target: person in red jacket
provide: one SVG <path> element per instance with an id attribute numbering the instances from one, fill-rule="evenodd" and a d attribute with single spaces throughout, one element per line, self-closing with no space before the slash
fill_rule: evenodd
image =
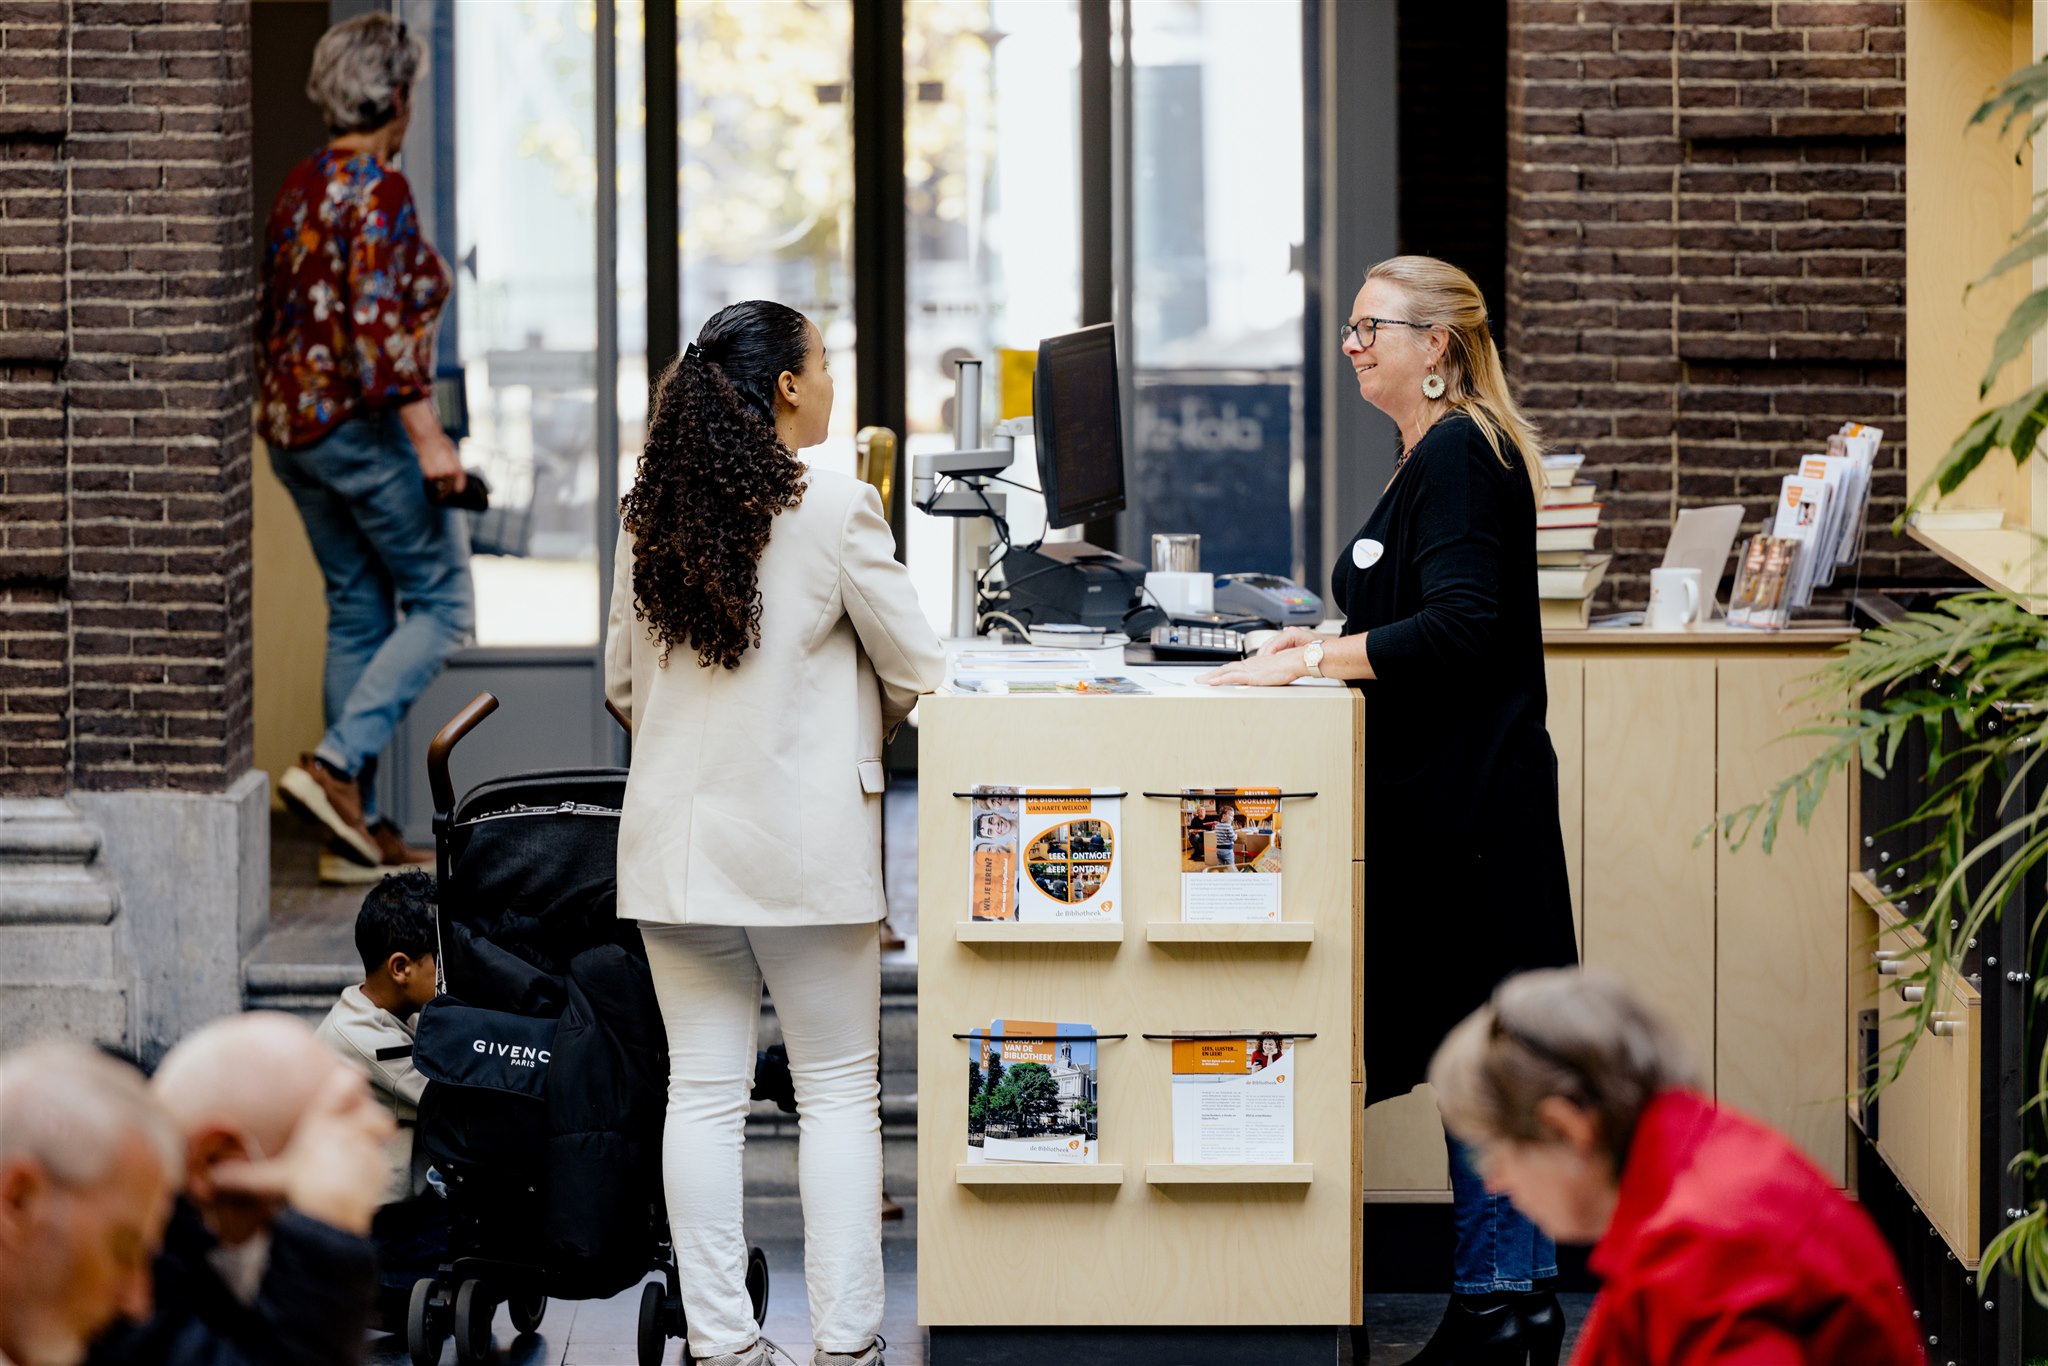
<path id="1" fill-rule="evenodd" d="M 1801 1365 L 1920 1366 L 1923 1353 L 1895 1259 L 1870 1220 L 1783 1135 L 1699 1092 L 1691 1059 L 1668 1027 L 1613 977 L 1571 969 L 1534 972 L 1511 978 L 1444 1040 L 1428 1071 L 1446 1126 L 1477 1151 L 1485 1181 L 1558 1242 L 1594 1243 L 1589 1265 L 1604 1283 L 1571 1357 L 1575 1366 L 1797 1366 Z"/>

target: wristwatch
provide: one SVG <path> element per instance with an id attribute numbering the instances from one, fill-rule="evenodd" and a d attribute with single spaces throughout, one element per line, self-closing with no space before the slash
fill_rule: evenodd
<path id="1" fill-rule="evenodd" d="M 1309 674 L 1317 678 L 1325 677 L 1320 667 L 1325 647 L 1322 639 L 1314 638 L 1306 645 L 1304 651 L 1304 662 Z"/>

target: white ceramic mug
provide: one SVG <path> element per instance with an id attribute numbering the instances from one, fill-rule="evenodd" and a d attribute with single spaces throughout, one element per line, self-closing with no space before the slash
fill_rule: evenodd
<path id="1" fill-rule="evenodd" d="M 1685 630 L 1701 619 L 1703 600 L 1701 569 L 1696 568 L 1657 568 L 1651 573 L 1651 590 L 1646 622 L 1648 629 L 1660 631 Z"/>

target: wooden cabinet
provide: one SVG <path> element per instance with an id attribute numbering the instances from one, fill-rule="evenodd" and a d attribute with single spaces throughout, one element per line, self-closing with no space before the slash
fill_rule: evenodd
<path id="1" fill-rule="evenodd" d="M 1851 1026 L 1843 890 L 1849 869 L 1849 784 L 1839 776 L 1805 830 L 1788 813 L 1770 855 L 1754 836 L 1740 852 L 1703 833 L 1718 814 L 1754 800 L 1813 756 L 1818 741 L 1785 739 L 1804 719 L 1795 703 L 1826 651 L 1848 633 L 1769 636 L 1720 630 L 1654 636 L 1635 632 L 1558 632 L 1546 640 L 1550 733 L 1558 755 L 1561 818 L 1584 962 L 1623 976 L 1663 1011 L 1693 1049 L 1704 1079 L 1717 1096 L 1789 1133 L 1838 1184 L 1847 1178 L 1847 1130 L 1842 1101 Z M 1426 1089 L 1367 1111 L 1365 1185 L 1370 1199 L 1447 1199 L 1441 1129 Z"/>
<path id="2" fill-rule="evenodd" d="M 1863 952 L 1850 954 L 1852 993 L 1863 998 L 1878 1015 L 1880 1073 L 1888 1070 L 1908 1032 L 1921 1031 L 1902 1070 L 1877 1098 L 1875 1126 L 1861 1108 L 1852 1104 L 1851 1112 L 1864 1126 L 1894 1174 L 1965 1267 L 1976 1268 L 1982 1248 L 1980 1197 L 1982 1061 L 1981 997 L 1975 985 L 1945 976 L 1934 984 L 1905 982 L 1927 967 L 1922 939 L 1865 876 L 1850 880 L 1861 901 L 1852 909 L 1851 922 L 1862 941 Z M 1915 1016 L 1917 1001 L 1907 994 L 1931 990 L 1937 995 L 1934 1011 L 1923 1027 Z"/>

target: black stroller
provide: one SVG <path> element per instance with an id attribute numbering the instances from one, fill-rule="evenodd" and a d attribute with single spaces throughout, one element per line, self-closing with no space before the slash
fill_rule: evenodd
<path id="1" fill-rule="evenodd" d="M 450 1261 L 412 1286 L 407 1316 L 408 1347 L 415 1366 L 434 1366 L 451 1331 L 462 1366 L 490 1357 L 494 1309 L 504 1302 L 519 1333 L 537 1330 L 549 1298 L 592 1299 L 613 1296 L 658 1270 L 641 1294 L 637 1342 L 641 1366 L 656 1366 L 686 1326 L 662 1198 L 660 1148 L 667 1084 L 666 1045 L 638 927 L 614 916 L 617 829 L 627 774 L 617 767 L 543 771 L 485 781 L 456 802 L 447 764 L 455 745 L 499 706 L 496 697 L 482 692 L 435 736 L 428 757 L 437 860 L 440 993 L 419 1015 L 414 1057 L 429 1084 L 419 1106 L 417 1145 L 445 1183 L 450 1212 Z M 745 1277 L 757 1323 L 765 1319 L 769 1284 L 766 1256 L 752 1248 Z"/>

